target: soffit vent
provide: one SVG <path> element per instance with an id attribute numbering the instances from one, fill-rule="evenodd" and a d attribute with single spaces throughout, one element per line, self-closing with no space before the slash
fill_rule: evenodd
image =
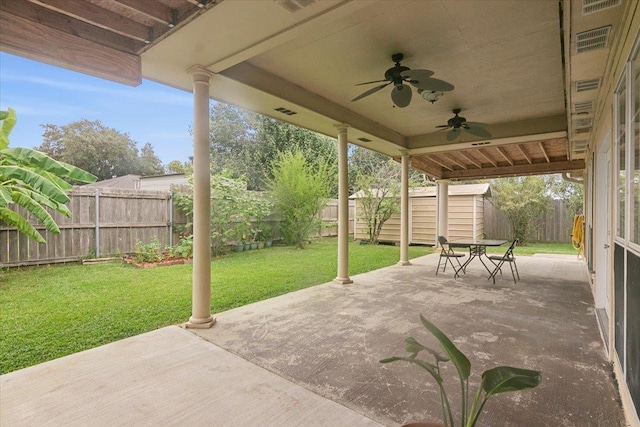
<path id="1" fill-rule="evenodd" d="M 585 102 L 574 103 L 573 106 L 573 110 L 575 114 L 587 113 L 591 112 L 593 108 L 593 101 L 587 101 Z"/>
<path id="2" fill-rule="evenodd" d="M 298 113 L 296 112 L 283 107 L 279 107 L 274 110 L 287 115 L 294 115 Z"/>
<path id="3" fill-rule="evenodd" d="M 584 80 L 576 81 L 575 86 L 576 93 L 577 92 L 581 92 L 598 89 L 600 87 L 601 79 L 593 79 L 589 80 Z"/>
<path id="4" fill-rule="evenodd" d="M 586 15 L 597 12 L 607 9 L 615 7 L 621 4 L 621 0 L 583 0 L 582 5 L 582 14 Z"/>
<path id="5" fill-rule="evenodd" d="M 576 35 L 576 47 L 577 53 L 581 53 L 593 50 L 607 47 L 611 26 L 607 26 L 583 32 Z"/>
<path id="6" fill-rule="evenodd" d="M 371 142 L 372 140 L 368 138 L 362 137 L 358 138 L 359 141 L 364 142 Z"/>
<path id="7" fill-rule="evenodd" d="M 576 141 L 572 141 L 572 148 L 574 152 L 578 153 L 585 152 L 587 149 L 587 140 L 580 140 Z"/>
<path id="8" fill-rule="evenodd" d="M 289 12 L 294 13 L 314 3 L 316 0 L 275 0 L 275 2 Z"/>
<path id="9" fill-rule="evenodd" d="M 587 127 L 583 128 L 579 128 L 574 131 L 574 134 L 582 134 L 591 132 L 592 128 L 590 127 Z"/>
<path id="10" fill-rule="evenodd" d="M 575 120 L 575 124 L 576 128 L 588 127 L 592 126 L 593 122 L 593 119 L 591 118 L 583 118 Z"/>

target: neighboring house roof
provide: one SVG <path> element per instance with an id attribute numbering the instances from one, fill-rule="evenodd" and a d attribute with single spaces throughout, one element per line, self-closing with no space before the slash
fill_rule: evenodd
<path id="1" fill-rule="evenodd" d="M 140 180 L 140 175 L 129 174 L 126 175 L 110 179 L 100 181 L 85 185 L 82 187 L 107 188 L 117 188 L 134 189 L 138 189 L 139 187 L 138 181 Z"/>
<path id="2" fill-rule="evenodd" d="M 448 190 L 449 196 L 481 195 L 490 196 L 490 185 L 486 183 L 484 184 L 475 184 L 453 185 L 449 185 Z M 418 187 L 410 189 L 409 192 L 410 197 L 436 197 L 437 186 L 430 186 L 428 187 Z M 360 190 L 349 197 L 355 199 L 364 197 L 364 191 Z M 372 189 L 372 191 L 380 191 L 376 189 Z"/>
<path id="3" fill-rule="evenodd" d="M 169 191 L 175 186 L 188 185 L 188 180 L 183 173 L 176 173 L 172 174 L 145 176 L 130 174 L 85 185 L 84 187 L 105 188 L 114 188 L 131 189 L 144 190 Z"/>

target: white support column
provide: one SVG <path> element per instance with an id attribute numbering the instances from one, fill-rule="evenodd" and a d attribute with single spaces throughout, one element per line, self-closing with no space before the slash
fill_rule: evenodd
<path id="1" fill-rule="evenodd" d="M 449 240 L 448 225 L 448 190 L 449 180 L 437 180 L 437 211 L 436 244 L 437 246 L 437 240 L 438 236 L 444 236 Z"/>
<path id="2" fill-rule="evenodd" d="M 409 240 L 409 170 L 410 158 L 407 152 L 403 150 L 401 158 L 401 215 L 400 238 L 400 258 L 398 265 L 406 266 L 411 265 L 408 254 Z"/>
<path id="3" fill-rule="evenodd" d="M 192 285 L 192 315 L 185 326 L 189 328 L 210 328 L 216 320 L 211 313 L 211 261 L 210 202 L 210 155 L 209 132 L 209 81 L 213 73 L 198 64 L 187 71 L 192 74 L 193 80 L 194 110 L 194 121 L 193 194 L 194 201 L 193 214 L 193 262 Z"/>
<path id="4" fill-rule="evenodd" d="M 342 284 L 354 283 L 349 277 L 348 270 L 349 217 L 349 208 L 348 203 L 349 199 L 348 180 L 348 163 L 347 158 L 348 148 L 347 129 L 350 125 L 344 124 L 335 125 L 338 131 L 338 160 L 339 190 L 338 213 L 338 249 L 337 276 L 334 280 L 334 282 Z"/>

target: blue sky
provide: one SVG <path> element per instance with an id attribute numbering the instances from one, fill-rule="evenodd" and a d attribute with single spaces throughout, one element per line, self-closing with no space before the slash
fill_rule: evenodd
<path id="1" fill-rule="evenodd" d="M 172 160 L 186 161 L 193 153 L 193 145 L 190 130 L 193 119 L 193 101 L 190 93 L 145 80 L 138 87 L 131 87 L 0 52 L 0 110 L 5 110 L 9 107 L 15 108 L 17 115 L 17 123 L 10 136 L 10 146 L 32 148 L 42 143 L 42 124 L 54 124 L 60 126 L 83 119 L 92 121 L 99 120 L 106 126 L 127 134 L 141 147 L 147 142 L 151 143 L 156 154 L 164 164 Z"/>

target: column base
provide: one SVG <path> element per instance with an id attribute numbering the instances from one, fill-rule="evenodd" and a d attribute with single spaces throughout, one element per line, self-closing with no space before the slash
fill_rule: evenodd
<path id="1" fill-rule="evenodd" d="M 333 281 L 334 283 L 343 284 L 349 284 L 354 283 L 352 282 L 354 281 L 349 278 L 344 278 L 336 277 Z"/>
<path id="2" fill-rule="evenodd" d="M 192 316 L 187 323 L 183 324 L 185 329 L 209 329 L 215 324 L 217 319 L 212 316 L 208 319 L 194 319 Z"/>
<path id="3" fill-rule="evenodd" d="M 399 261 L 397 264 L 397 265 L 402 266 L 407 266 L 412 265 L 410 261 Z"/>

